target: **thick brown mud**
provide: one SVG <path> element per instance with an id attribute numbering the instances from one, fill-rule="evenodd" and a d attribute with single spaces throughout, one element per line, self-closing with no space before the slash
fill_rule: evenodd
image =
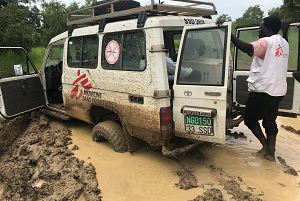
<path id="1" fill-rule="evenodd" d="M 228 131 L 226 137 L 226 145 L 221 145 L 210 143 L 206 143 L 184 157 L 181 157 L 175 160 L 164 157 L 160 151 L 153 151 L 146 148 L 132 154 L 127 152 L 121 154 L 115 153 L 109 143 L 105 142 L 98 143 L 92 142 L 91 137 L 92 126 L 84 123 L 77 122 L 71 127 L 73 135 L 72 138 L 74 144 L 78 145 L 79 150 L 74 151 L 76 157 L 93 163 L 96 169 L 101 194 L 103 200 L 148 201 L 157 200 L 161 201 L 170 200 L 174 201 L 191 200 L 239 200 L 258 201 L 262 200 L 267 201 L 295 201 L 300 200 L 299 176 L 295 176 L 284 172 L 288 169 L 280 163 L 279 159 L 274 163 L 257 156 L 254 154 L 262 147 L 257 140 L 243 123 L 238 127 Z M 276 157 L 280 157 L 285 160 L 287 165 L 293 168 L 297 173 L 300 169 L 300 163 L 299 159 L 300 153 L 300 137 L 290 132 L 279 126 L 279 131 L 276 152 Z M 294 122 L 287 118 L 279 118 L 277 123 L 293 126 L 296 130 L 299 123 L 300 119 L 294 119 Z M 70 149 L 74 145 L 69 145 Z"/>
<path id="2" fill-rule="evenodd" d="M 71 138 L 71 132 L 66 124 L 56 120 L 49 120 L 44 114 L 38 118 L 32 118 L 30 123 L 25 132 L 21 133 L 25 122 L 23 118 L 29 118 L 26 115 L 11 121 L 12 122 L 21 122 L 14 125 L 19 129 L 18 138 L 15 134 L 15 140 L 9 137 L 2 137 L 3 132 L 7 136 L 12 134 L 11 130 L 17 130 L 11 127 L 10 123 L 1 125 L 1 133 L 3 149 L 4 151 L 0 157 L 0 200 L 22 201 L 28 200 L 32 201 L 39 200 L 75 200 L 81 196 L 86 200 L 101 200 L 95 169 L 91 163 L 86 163 L 73 156 L 75 154 L 66 146 L 72 143 Z"/>
<path id="3" fill-rule="evenodd" d="M 69 126 L 62 122 L 42 116 L 38 119 L 34 115 L 28 121 L 23 117 L 1 126 L 0 135 L 0 140 L 2 152 L 0 152 L 0 200 L 95 200 L 150 201 L 154 200 L 163 201 L 167 200 L 178 201 L 186 200 L 201 201 L 223 200 L 252 201 L 296 201 L 300 200 L 300 179 L 299 175 L 300 165 L 300 137 L 280 126 L 279 129 L 276 151 L 277 162 L 271 162 L 257 156 L 254 154 L 262 147 L 247 128 L 242 124 L 238 127 L 227 131 L 225 145 L 205 143 L 195 150 L 185 156 L 175 160 L 164 157 L 160 151 L 155 151 L 145 148 L 132 154 L 128 152 L 122 154 L 114 152 L 108 142 L 97 143 L 92 141 L 92 130 L 93 126 L 76 120 Z M 291 126 L 294 130 L 300 129 L 300 119 L 278 118 L 278 123 Z"/>
<path id="4" fill-rule="evenodd" d="M 291 126 L 289 126 L 281 125 L 281 127 L 288 131 L 289 131 L 298 135 L 300 135 L 300 130 L 297 130 Z"/>

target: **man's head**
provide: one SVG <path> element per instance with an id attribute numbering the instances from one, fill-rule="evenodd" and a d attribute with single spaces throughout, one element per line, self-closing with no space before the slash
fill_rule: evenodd
<path id="1" fill-rule="evenodd" d="M 259 38 L 273 36 L 271 35 L 278 34 L 278 33 L 281 27 L 281 21 L 278 17 L 272 16 L 271 16 L 263 19 L 260 25 L 259 30 Z"/>

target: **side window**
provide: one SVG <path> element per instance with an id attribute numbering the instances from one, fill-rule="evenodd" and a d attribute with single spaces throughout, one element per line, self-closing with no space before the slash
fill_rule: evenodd
<path id="1" fill-rule="evenodd" d="M 179 70 L 177 82 L 179 84 L 188 84 L 205 85 L 220 86 L 224 85 L 224 74 L 225 62 L 224 51 L 226 42 L 226 38 L 227 28 L 221 27 L 211 29 L 206 29 L 187 31 L 185 40 L 183 46 L 180 64 L 179 65 Z"/>
<path id="2" fill-rule="evenodd" d="M 59 46 L 54 46 L 50 49 L 47 60 L 46 65 L 46 66 L 55 65 L 59 63 L 59 62 L 63 60 L 63 47 L 65 46 L 61 45 L 57 45 Z"/>
<path id="3" fill-rule="evenodd" d="M 69 67 L 88 68 L 95 68 L 97 67 L 98 59 L 98 49 L 99 41 L 98 36 L 94 35 L 92 36 L 85 36 L 70 38 L 68 44 L 68 54 L 67 59 L 68 65 Z"/>
<path id="4" fill-rule="evenodd" d="M 118 33 L 108 34 L 104 35 L 102 45 L 102 55 L 101 64 L 104 69 L 125 70 L 133 70 L 137 71 L 144 70 L 146 65 L 145 58 L 145 39 L 144 32 L 138 31 L 139 32 L 122 33 Z"/>
<path id="5" fill-rule="evenodd" d="M 297 69 L 298 57 L 299 33 L 299 28 L 296 26 L 290 26 L 288 33 L 288 38 L 290 51 L 289 55 L 288 68 L 289 71 L 296 71 Z M 282 35 L 282 31 L 280 30 L 279 34 Z"/>
<path id="6" fill-rule="evenodd" d="M 0 79 L 5 78 L 19 76 L 25 75 L 36 74 L 37 72 L 31 64 L 28 58 L 23 49 L 19 48 L 2 48 L 4 49 L 0 49 L 0 62 L 1 60 L 0 69 Z"/>
<path id="7" fill-rule="evenodd" d="M 251 65 L 252 63 L 253 57 L 251 57 L 247 54 L 243 53 L 242 51 L 238 49 L 237 52 L 237 57 L 236 55 L 237 61 L 236 66 L 238 70 L 250 70 Z M 250 43 L 259 39 L 258 34 L 258 29 L 254 29 L 250 30 L 247 30 L 239 31 L 239 39 L 240 39 L 245 42 Z"/>
<path id="8" fill-rule="evenodd" d="M 298 26 L 291 26 L 289 29 L 288 36 L 290 51 L 288 65 L 288 69 L 289 71 L 293 71 L 297 70 L 298 54 L 299 33 L 299 28 L 296 27 Z M 237 62 L 236 66 L 237 70 L 250 70 L 253 58 L 244 53 L 239 50 L 238 49 L 236 59 L 237 57 Z M 258 27 L 257 29 L 245 30 L 240 30 L 239 33 L 239 39 L 248 43 L 259 40 L 258 33 Z M 282 31 L 280 30 L 279 34 L 282 35 Z"/>

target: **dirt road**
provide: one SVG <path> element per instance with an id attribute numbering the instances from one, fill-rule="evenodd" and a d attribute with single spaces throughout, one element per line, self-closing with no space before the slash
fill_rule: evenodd
<path id="1" fill-rule="evenodd" d="M 0 127 L 0 200 L 67 200 L 92 201 L 96 200 L 113 201 L 119 200 L 126 201 L 170 201 L 185 201 L 189 200 L 198 201 L 218 200 L 257 201 L 263 200 L 270 201 L 300 201 L 300 159 L 300 134 L 300 119 L 278 118 L 279 131 L 277 147 L 277 163 L 272 163 L 255 155 L 256 151 L 260 149 L 260 145 L 247 128 L 243 125 L 227 133 L 226 145 L 220 145 L 208 143 L 204 144 L 198 149 L 179 159 L 169 159 L 163 156 L 160 151 L 153 151 L 146 148 L 133 154 L 128 153 L 116 154 L 107 142 L 98 143 L 93 142 L 91 138 L 92 126 L 83 122 L 75 120 L 70 125 L 52 118 L 42 116 L 38 118 L 33 116 L 24 115 L 15 119 Z M 80 149 L 71 151 L 75 144 Z"/>
<path id="2" fill-rule="evenodd" d="M 212 144 L 208 143 L 201 146 L 201 148 L 178 160 L 165 158 L 160 151 L 152 151 L 148 149 L 144 149 L 134 154 L 126 153 L 120 154 L 114 152 L 108 143 L 100 143 L 92 142 L 91 137 L 92 126 L 78 121 L 71 127 L 73 144 L 68 146 L 78 145 L 79 150 L 74 151 L 76 157 L 87 162 L 91 162 L 96 168 L 98 182 L 101 192 L 102 200 L 107 201 L 115 200 L 130 201 L 151 201 L 155 200 L 162 201 L 170 200 L 175 201 L 194 200 L 199 195 L 203 195 L 204 192 L 211 197 L 220 195 L 218 189 L 222 193 L 218 200 L 238 200 L 295 201 L 300 200 L 300 177 L 285 173 L 289 166 L 295 169 L 298 176 L 300 169 L 300 136 L 284 129 L 280 125 L 291 126 L 300 131 L 300 118 L 296 119 L 279 117 L 277 122 L 279 126 L 279 131 L 276 154 L 286 161 L 287 166 L 283 164 L 277 159 L 276 164 L 257 157 L 254 153 L 261 148 L 258 142 L 244 125 L 232 130 L 238 132 L 234 135 L 228 135 L 226 140 L 227 144 L 223 145 Z M 211 192 L 205 192 L 210 189 L 214 189 Z M 243 132 L 244 134 L 238 135 L 239 132 Z"/>

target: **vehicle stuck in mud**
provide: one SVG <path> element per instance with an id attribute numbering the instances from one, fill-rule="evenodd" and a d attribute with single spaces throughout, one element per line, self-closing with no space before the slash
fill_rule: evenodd
<path id="1" fill-rule="evenodd" d="M 186 6 L 178 6 L 162 4 L 151 1 L 151 5 L 141 7 L 137 1 L 103 1 L 91 7 L 70 13 L 68 17 L 69 30 L 53 38 L 48 45 L 40 73 L 35 67 L 26 53 L 26 62 L 11 65 L 0 77 L 0 112 L 3 117 L 9 118 L 40 107 L 43 113 L 65 120 L 75 118 L 95 125 L 92 135 L 94 141 L 108 140 L 116 152 L 137 151 L 146 141 L 152 148 L 162 148 L 164 155 L 175 157 L 185 153 L 196 146 L 202 141 L 225 143 L 226 128 L 237 126 L 243 119 L 232 120 L 243 113 L 248 92 L 246 80 L 249 74 L 250 61 L 235 50 L 232 60 L 230 50 L 231 22 L 227 22 L 218 27 L 209 16 L 217 13 L 214 3 L 185 0 L 180 1 Z M 288 79 L 288 92 L 280 104 L 280 114 L 286 116 L 295 116 L 299 114 L 300 98 L 300 83 L 293 76 L 293 71 L 299 70 L 299 66 L 289 66 Z M 259 26 L 253 27 L 238 27 L 236 36 L 245 37 L 249 40 L 256 37 L 253 33 Z M 172 58 L 176 65 L 174 77 L 167 74 L 167 58 Z M 173 141 L 180 141 L 186 138 L 194 143 L 174 150 Z M 91 10 L 91 16 L 79 15 L 85 10 Z M 204 5 L 213 7 L 209 9 L 198 7 Z M 295 23 L 291 25 L 297 29 Z"/>

